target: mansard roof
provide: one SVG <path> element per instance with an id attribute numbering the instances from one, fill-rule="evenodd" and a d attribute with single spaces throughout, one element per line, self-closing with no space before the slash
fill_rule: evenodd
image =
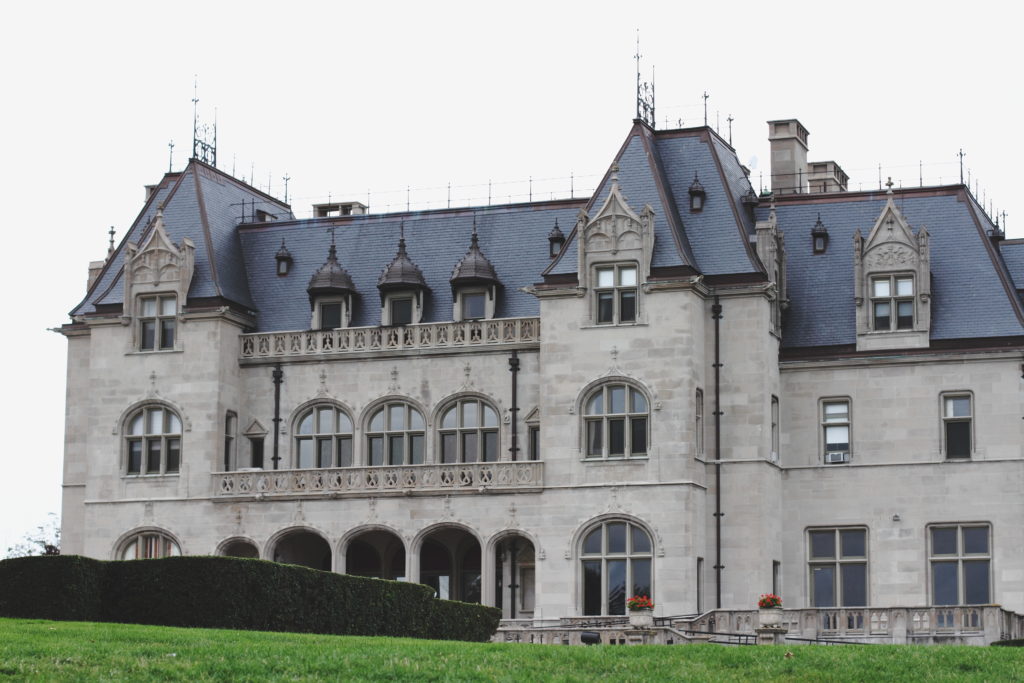
<path id="1" fill-rule="evenodd" d="M 498 283 L 499 279 L 493 266 L 479 248 L 477 231 L 474 223 L 474 228 L 471 238 L 471 243 L 467 252 L 454 268 L 450 281 L 453 285 L 475 283 Z"/>
<path id="2" fill-rule="evenodd" d="M 264 207 L 276 215 L 293 217 L 289 206 L 194 158 L 188 164 L 184 171 L 166 174 L 154 190 L 84 300 L 70 313 L 74 316 L 96 312 L 98 306 L 123 304 L 123 270 L 126 245 L 130 242 L 141 244 L 150 236 L 155 219 L 158 205 L 162 203 L 164 227 L 170 240 L 178 244 L 187 236 L 195 243 L 195 270 L 188 298 L 222 298 L 247 308 L 254 307 L 236 225 L 241 221 L 243 202 Z"/>
<path id="3" fill-rule="evenodd" d="M 786 238 L 788 295 L 790 303 L 783 320 L 783 347 L 788 348 L 855 345 L 856 341 L 853 245 L 853 235 L 858 229 L 867 236 L 888 203 L 885 191 L 807 195 L 787 195 L 776 198 L 777 221 Z M 895 204 L 916 234 L 923 227 L 929 232 L 932 285 L 930 339 L 945 340 L 1024 335 L 1024 317 L 1019 300 L 998 262 L 999 257 L 987 235 L 988 222 L 981 210 L 962 186 L 896 190 Z M 825 253 L 815 254 L 809 233 L 820 215 L 831 236 Z M 758 219 L 767 218 L 769 208 L 764 204 L 757 209 Z"/>
<path id="4" fill-rule="evenodd" d="M 1024 301 L 1024 239 L 1008 239 L 1000 242 L 1000 250 L 1009 274 L 1020 296 Z"/>

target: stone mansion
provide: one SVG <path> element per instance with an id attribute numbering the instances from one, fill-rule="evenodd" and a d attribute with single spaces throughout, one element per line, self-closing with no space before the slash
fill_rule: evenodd
<path id="1" fill-rule="evenodd" d="M 148 187 L 145 203 L 119 246 L 90 267 L 88 291 L 61 330 L 69 342 L 61 550 L 106 560 L 218 554 L 296 563 L 324 570 L 429 584 L 443 597 L 498 606 L 510 624 L 613 623 L 634 593 L 653 597 L 656 617 L 697 619 L 751 611 L 761 593 L 778 592 L 786 607 L 815 613 L 816 630 L 866 636 L 896 629 L 896 609 L 908 609 L 905 631 L 992 629 L 980 616 L 1024 610 L 1024 240 L 1005 239 L 964 184 L 851 192 L 836 162 L 808 162 L 808 132 L 794 119 L 768 122 L 772 151 L 772 192 L 755 192 L 733 148 L 709 126 L 661 131 L 635 120 L 592 197 L 398 213 L 374 213 L 358 202 L 318 204 L 313 218 L 297 219 L 288 205 L 197 159 Z"/>

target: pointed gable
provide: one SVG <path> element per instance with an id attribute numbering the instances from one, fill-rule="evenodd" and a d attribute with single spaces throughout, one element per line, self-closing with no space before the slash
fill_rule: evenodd
<path id="1" fill-rule="evenodd" d="M 133 301 L 137 295 L 152 292 L 174 292 L 180 302 L 185 300 L 194 273 L 195 257 L 195 246 L 191 239 L 184 237 L 180 247 L 171 242 L 165 230 L 162 204 L 157 207 L 152 227 L 145 241 L 141 247 L 128 243 L 125 259 L 124 292 L 125 301 Z"/>

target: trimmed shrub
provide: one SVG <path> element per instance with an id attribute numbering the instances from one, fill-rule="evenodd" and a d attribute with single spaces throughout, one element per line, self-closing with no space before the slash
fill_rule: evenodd
<path id="1" fill-rule="evenodd" d="M 0 615 L 58 619 L 73 619 L 176 626 L 362 635 L 382 635 L 457 640 L 487 640 L 497 628 L 501 611 L 491 607 L 433 599 L 431 589 L 422 585 L 351 576 L 252 559 L 216 557 L 176 557 L 153 560 L 107 562 L 64 556 L 57 558 L 36 557 L 15 568 L 21 576 L 18 613 L 4 602 L 9 586 L 0 582 Z M 67 617 L 58 599 L 45 603 L 49 611 L 35 610 L 33 596 L 48 595 L 55 584 L 64 591 L 92 595 L 91 612 L 80 610 Z M 50 560 L 76 560 L 92 572 L 68 572 L 40 580 L 40 569 Z"/>
<path id="2" fill-rule="evenodd" d="M 1024 647 L 1024 639 L 1014 639 L 1010 640 L 1005 640 L 997 641 L 990 644 L 993 646 L 1016 647 Z"/>
<path id="3" fill-rule="evenodd" d="M 103 574 L 107 563 L 79 556 L 31 556 L 0 561 L 0 615 L 18 618 L 37 618 L 57 620 L 96 621 L 101 619 L 102 594 L 101 590 Z"/>

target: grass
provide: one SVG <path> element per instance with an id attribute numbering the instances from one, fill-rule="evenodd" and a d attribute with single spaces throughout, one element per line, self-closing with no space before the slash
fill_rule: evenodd
<path id="1" fill-rule="evenodd" d="M 0 678 L 42 680 L 159 680 L 164 681 L 255 680 L 540 681 L 646 680 L 727 681 L 1001 681 L 1024 680 L 1024 649 L 944 646 L 806 646 L 724 647 L 712 645 L 627 647 L 568 647 L 544 645 L 493 644 L 176 628 L 98 623 L 0 619 Z"/>

